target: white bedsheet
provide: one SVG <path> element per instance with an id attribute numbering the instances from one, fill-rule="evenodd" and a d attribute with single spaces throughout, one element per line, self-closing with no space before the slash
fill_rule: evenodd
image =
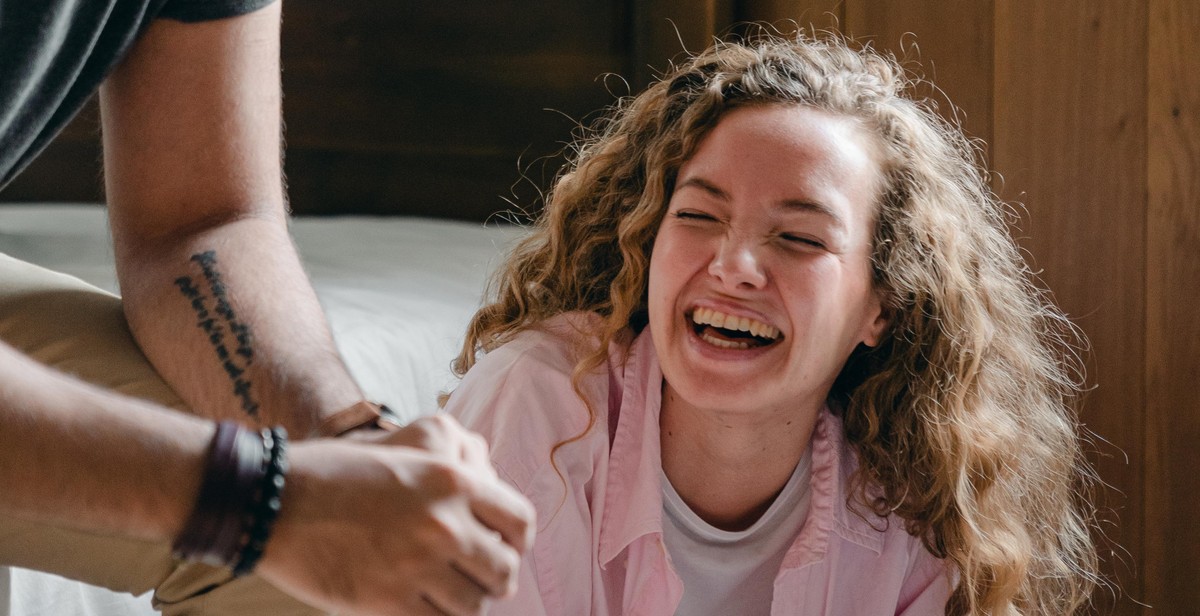
<path id="1" fill-rule="evenodd" d="M 458 351 L 468 319 L 479 304 L 487 277 L 500 255 L 522 231 L 506 226 L 409 218 L 298 218 L 291 223 L 295 242 L 328 318 L 337 344 L 351 372 L 370 399 L 385 402 L 407 420 L 434 411 L 438 394 L 454 383 L 448 364 Z M 75 276 L 107 290 L 117 293 L 105 209 L 92 205 L 0 206 L 0 252 Z M 0 616 L 85 616 L 154 614 L 147 597 L 133 598 L 40 573 L 0 568 Z"/>

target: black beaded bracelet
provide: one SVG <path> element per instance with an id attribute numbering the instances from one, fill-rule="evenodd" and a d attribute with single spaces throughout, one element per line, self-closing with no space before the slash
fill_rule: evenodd
<path id="1" fill-rule="evenodd" d="M 218 566 L 230 566 L 239 555 L 245 534 L 245 514 L 256 506 L 256 495 L 265 478 L 265 469 L 269 465 L 263 444 L 258 434 L 230 421 L 218 423 L 209 453 L 205 473 L 194 510 L 173 545 L 173 551 L 178 558 Z"/>
<path id="2" fill-rule="evenodd" d="M 236 562 L 232 567 L 234 577 L 240 577 L 252 572 L 263 554 L 275 520 L 281 507 L 281 499 L 287 471 L 286 448 L 287 435 L 282 426 L 262 431 L 263 449 L 266 463 L 260 489 L 254 506 L 247 520 L 245 541 Z"/>

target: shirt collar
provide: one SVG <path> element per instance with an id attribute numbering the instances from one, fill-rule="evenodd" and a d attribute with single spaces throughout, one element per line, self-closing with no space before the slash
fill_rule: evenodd
<path id="1" fill-rule="evenodd" d="M 659 417 L 661 406 L 662 376 L 648 326 L 631 344 L 623 365 L 623 375 L 619 382 L 621 388 L 619 412 L 616 416 L 617 423 L 610 446 L 608 473 L 605 489 L 606 495 L 599 536 L 599 563 L 604 567 L 636 539 L 644 535 L 662 532 L 662 496 L 660 486 L 661 451 Z"/>
<path id="2" fill-rule="evenodd" d="M 784 558 L 781 568 L 786 569 L 800 567 L 823 559 L 828 550 L 830 540 L 833 535 L 881 554 L 883 546 L 883 534 L 868 521 L 875 515 L 865 511 L 851 511 L 851 507 L 862 508 L 848 499 L 849 480 L 857 464 L 844 439 L 841 419 L 831 414 L 827 407 L 819 413 L 812 440 L 812 476 L 810 482 L 811 497 L 809 515 L 796 539 Z"/>
<path id="3" fill-rule="evenodd" d="M 619 397 L 610 391 L 610 405 L 619 401 L 619 414 L 607 409 L 609 419 L 617 422 L 612 434 L 604 502 L 599 531 L 599 565 L 606 566 L 639 537 L 662 533 L 662 518 L 660 416 L 663 379 L 650 330 L 647 326 L 633 341 L 624 357 L 614 359 L 610 368 L 619 378 L 611 379 L 611 385 L 620 387 Z M 883 534 L 870 522 L 884 523 L 868 511 L 851 511 L 847 495 L 849 479 L 857 464 L 844 439 L 841 420 L 824 407 L 819 414 L 813 437 L 810 515 L 782 563 L 783 569 L 797 567 L 823 559 L 832 534 L 880 554 L 883 546 Z"/>

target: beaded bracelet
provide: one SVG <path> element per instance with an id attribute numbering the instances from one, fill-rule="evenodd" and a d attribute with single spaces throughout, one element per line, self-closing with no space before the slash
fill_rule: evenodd
<path id="1" fill-rule="evenodd" d="M 258 497 L 251 514 L 248 518 L 247 537 L 232 571 L 235 577 L 241 577 L 251 572 L 263 555 L 274 522 L 280 510 L 282 493 L 285 483 L 285 476 L 288 469 L 286 458 L 286 432 L 281 426 L 262 431 L 263 449 L 267 462 Z"/>
<path id="2" fill-rule="evenodd" d="M 280 510 L 282 492 L 288 467 L 286 459 L 286 431 L 279 427 L 259 432 L 249 431 L 231 420 L 218 423 L 209 453 L 205 474 L 194 510 L 173 545 L 176 558 L 232 569 L 236 578 L 252 571 L 262 556 L 274 522 Z"/>

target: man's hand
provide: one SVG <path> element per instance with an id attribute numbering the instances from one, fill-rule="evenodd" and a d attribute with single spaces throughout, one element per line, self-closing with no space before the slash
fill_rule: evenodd
<path id="1" fill-rule="evenodd" d="M 481 436 L 465 429 L 454 419 L 444 413 L 419 418 L 397 430 L 383 430 L 375 428 L 359 428 L 346 433 L 343 438 L 366 443 L 414 448 L 437 455 L 442 455 L 473 464 L 486 465 L 490 468 L 487 443 Z"/>
<path id="2" fill-rule="evenodd" d="M 448 418 L 434 416 L 391 435 L 406 442 L 404 447 L 381 447 L 330 439 L 295 444 L 291 454 L 292 465 L 280 518 L 258 572 L 282 589 L 320 608 L 369 615 L 430 614 L 481 614 L 487 598 L 509 596 L 514 590 L 522 553 L 533 543 L 533 506 L 494 474 L 483 441 Z"/>

